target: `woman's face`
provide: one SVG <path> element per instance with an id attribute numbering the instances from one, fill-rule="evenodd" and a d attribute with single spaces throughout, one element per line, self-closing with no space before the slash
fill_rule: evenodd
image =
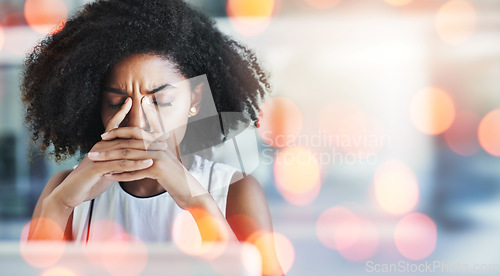
<path id="1" fill-rule="evenodd" d="M 194 116 L 198 112 L 201 99 L 201 89 L 191 89 L 189 82 L 175 67 L 174 63 L 158 56 L 146 54 L 137 54 L 129 57 L 116 64 L 110 71 L 106 78 L 102 92 L 101 118 L 105 128 L 109 121 L 120 109 L 127 98 L 131 98 L 132 106 L 129 112 L 119 127 L 127 127 L 136 126 L 148 131 L 163 131 L 152 129 L 151 125 L 162 124 L 164 133 L 173 130 L 178 145 L 182 140 L 184 136 L 189 115 Z M 148 118 L 147 114 L 155 114 L 154 118 Z M 190 109 L 196 107 L 196 112 Z M 151 120 L 158 120 L 152 124 Z"/>

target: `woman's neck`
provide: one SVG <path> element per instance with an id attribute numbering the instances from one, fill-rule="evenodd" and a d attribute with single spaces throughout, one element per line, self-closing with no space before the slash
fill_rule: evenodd
<path id="1" fill-rule="evenodd" d="M 138 197 L 151 197 L 165 192 L 165 189 L 154 179 L 148 178 L 143 179 L 129 182 L 121 182 L 119 183 L 123 190 L 132 195 Z"/>

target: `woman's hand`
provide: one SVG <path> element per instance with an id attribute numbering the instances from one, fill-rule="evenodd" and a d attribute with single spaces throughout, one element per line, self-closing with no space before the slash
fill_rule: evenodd
<path id="1" fill-rule="evenodd" d="M 80 163 L 50 195 L 50 200 L 55 201 L 67 207 L 73 208 L 85 201 L 91 200 L 101 194 L 108 189 L 113 182 L 109 179 L 103 178 L 104 175 L 116 172 L 137 172 L 151 167 L 153 164 L 151 157 L 137 158 L 114 159 L 95 161 L 91 159 L 94 154 L 105 150 L 110 151 L 125 151 L 123 152 L 145 151 L 145 145 L 142 141 L 136 140 L 121 140 L 103 140 L 95 144 L 87 156 Z M 122 107 L 108 123 L 106 127 L 106 132 L 110 131 L 117 128 L 126 116 L 132 105 L 129 98 Z M 148 145 L 151 150 L 166 148 L 166 144 L 159 142 L 155 142 Z"/>
<path id="2" fill-rule="evenodd" d="M 177 145 L 177 139 L 174 131 L 164 133 L 158 118 L 154 111 L 143 102 L 143 109 L 146 115 L 151 131 L 146 131 L 138 127 L 126 127 L 112 128 L 103 135 L 103 142 L 112 143 L 112 146 L 105 144 L 94 147 L 88 155 L 89 159 L 96 163 L 103 162 L 119 162 L 139 160 L 152 160 L 153 164 L 145 169 L 130 171 L 132 170 L 116 170 L 104 175 L 104 179 L 111 181 L 120 181 L 125 182 L 138 180 L 148 178 L 156 180 L 172 197 L 181 208 L 185 209 L 201 204 L 201 195 L 208 195 L 208 193 L 201 185 L 187 170 L 181 162 Z"/>
<path id="3" fill-rule="evenodd" d="M 139 160 L 152 160 L 152 164 L 146 168 L 134 170 L 125 170 L 121 168 L 117 168 L 103 175 L 103 179 L 110 182 L 118 181 L 123 182 L 129 182 L 144 179 L 154 179 L 167 191 L 179 207 L 190 212 L 197 223 L 202 222 L 203 228 L 198 225 L 203 241 L 210 241 L 236 239 L 213 198 L 203 187 L 188 171 L 181 162 L 175 131 L 165 132 L 155 111 L 150 106 L 143 106 L 147 103 L 141 101 L 142 107 L 149 125 L 149 131 L 136 127 L 118 127 L 119 123 L 115 124 L 102 135 L 103 141 L 92 149 L 87 156 L 93 164 L 116 162 L 125 162 Z M 210 223 L 204 218 L 211 216 Z"/>

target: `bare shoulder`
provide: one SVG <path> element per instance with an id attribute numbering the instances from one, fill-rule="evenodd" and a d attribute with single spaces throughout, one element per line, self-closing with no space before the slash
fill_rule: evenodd
<path id="1" fill-rule="evenodd" d="M 267 201 L 261 185 L 255 177 L 248 175 L 244 177 L 239 173 L 234 175 L 232 179 L 240 179 L 229 186 L 226 210 L 226 217 L 229 223 L 239 240 L 245 240 L 252 233 L 256 231 L 272 231 L 272 227 L 271 218 Z M 245 227 L 241 227 L 243 223 Z"/>
<path id="2" fill-rule="evenodd" d="M 228 198 L 229 196 L 233 197 L 246 198 L 250 200 L 253 198 L 255 200 L 264 199 L 265 201 L 265 196 L 261 185 L 257 179 L 251 175 L 244 176 L 241 172 L 238 171 L 234 173 L 231 182 L 232 183 L 229 187 Z M 258 197 L 262 196 L 264 198 L 255 198 L 256 196 Z"/>

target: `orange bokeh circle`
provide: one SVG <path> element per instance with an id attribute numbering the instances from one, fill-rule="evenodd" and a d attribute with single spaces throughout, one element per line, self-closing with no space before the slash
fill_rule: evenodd
<path id="1" fill-rule="evenodd" d="M 302 114 L 296 104 L 287 98 L 280 97 L 270 99 L 264 103 L 261 109 L 259 118 L 260 126 L 257 131 L 259 136 L 263 142 L 274 147 L 282 148 L 291 145 L 296 138 L 300 133 L 302 129 Z"/>
<path id="2" fill-rule="evenodd" d="M 295 205 L 302 206 L 310 203 L 318 196 L 321 185 L 321 173 L 319 163 L 314 155 L 308 150 L 302 147 L 292 147 L 280 150 L 274 162 L 274 171 L 276 188 L 288 202 Z"/>
<path id="3" fill-rule="evenodd" d="M 481 121 L 479 125 L 478 132 L 478 137 L 481 147 L 488 153 L 496 157 L 500 157 L 500 109 L 495 109 L 484 116 Z"/>
<path id="4" fill-rule="evenodd" d="M 435 135 L 440 134 L 447 130 L 452 124 L 455 118 L 455 105 L 449 94 L 442 90 L 434 87 L 430 87 L 425 89 L 424 89 L 414 95 L 410 104 L 410 118 L 414 126 L 420 131 L 426 134 Z"/>
<path id="5" fill-rule="evenodd" d="M 36 31 L 43 34 L 50 34 L 58 32 L 64 25 L 67 20 L 68 16 L 68 10 L 66 4 L 64 0 L 26 0 L 24 8 L 24 13 L 26 20 L 29 26 Z"/>

